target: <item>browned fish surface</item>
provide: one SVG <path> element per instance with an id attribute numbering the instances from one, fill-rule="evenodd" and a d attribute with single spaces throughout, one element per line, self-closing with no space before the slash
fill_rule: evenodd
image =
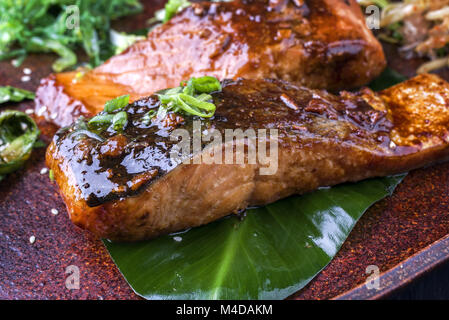
<path id="1" fill-rule="evenodd" d="M 53 170 L 72 221 L 99 236 L 117 240 L 134 240 L 145 239 L 207 223 L 250 206 L 267 204 L 292 194 L 300 194 L 325 186 L 403 172 L 438 161 L 446 160 L 449 156 L 449 84 L 435 75 L 422 75 L 376 94 L 366 88 L 356 94 L 345 92 L 336 97 L 324 91 L 312 90 L 277 80 L 248 80 L 224 81 L 222 92 L 212 94 L 218 109 L 213 119 L 201 121 L 202 129 L 223 133 L 227 129 L 278 129 L 278 156 L 277 169 L 273 174 L 262 175 L 260 169 L 265 166 L 258 161 L 254 164 L 194 164 L 174 162 L 170 156 L 177 143 L 169 138 L 174 129 L 192 130 L 193 118 L 172 113 L 162 120 L 155 120 L 149 124 L 142 123 L 142 115 L 160 105 L 156 96 L 144 99 L 127 106 L 130 121 L 122 133 L 111 131 L 103 133 L 101 139 L 84 135 L 75 138 L 76 126 L 58 132 L 47 152 L 47 165 Z M 187 159 L 197 158 L 211 152 L 202 145 L 202 152 L 188 154 Z M 225 148 L 224 142 L 216 150 Z M 249 146 L 248 139 L 242 139 Z"/>
<path id="2" fill-rule="evenodd" d="M 60 126 L 69 125 L 81 114 L 92 115 L 102 110 L 104 102 L 124 94 L 130 94 L 133 101 L 162 89 L 179 85 L 180 81 L 199 76 L 210 75 L 222 79 L 235 79 L 239 77 L 255 79 L 272 78 L 296 82 L 311 88 L 341 89 L 362 86 L 381 73 L 386 63 L 381 46 L 366 26 L 363 14 L 355 0 L 238 0 L 231 2 L 212 3 L 208 2 L 196 3 L 150 33 L 147 40 L 137 43 L 121 54 L 112 58 L 103 65 L 85 74 L 81 78 L 76 76 L 77 72 L 60 73 L 43 80 L 37 92 L 36 107 L 38 113 Z"/>

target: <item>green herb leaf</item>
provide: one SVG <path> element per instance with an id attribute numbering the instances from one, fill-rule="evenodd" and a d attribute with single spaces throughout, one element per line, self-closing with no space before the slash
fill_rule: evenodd
<path id="1" fill-rule="evenodd" d="M 21 168 L 29 157 L 36 141 L 40 133 L 34 121 L 23 112 L 12 110 L 6 110 L 0 114 L 0 175 L 3 176 Z"/>
<path id="2" fill-rule="evenodd" d="M 284 299 L 302 288 L 332 260 L 360 217 L 372 204 L 390 194 L 404 176 L 368 180 L 353 184 L 346 184 L 327 189 L 323 189 L 306 195 L 288 198 L 262 208 L 248 210 L 246 217 L 242 221 L 235 217 L 229 217 L 216 222 L 181 233 L 161 237 L 150 241 L 135 243 L 116 243 L 105 240 L 104 242 L 111 256 L 121 272 L 136 293 L 147 299 Z"/>
<path id="3" fill-rule="evenodd" d="M 26 99 L 34 99 L 35 95 L 33 92 L 26 90 L 13 87 L 9 86 L 2 86 L 4 87 L 0 87 L 0 104 L 11 101 L 14 102 L 19 102 Z"/>
<path id="4" fill-rule="evenodd" d="M 104 109 L 104 111 L 108 113 L 112 113 L 127 106 L 129 103 L 130 95 L 123 95 L 107 102 L 106 103 Z"/>

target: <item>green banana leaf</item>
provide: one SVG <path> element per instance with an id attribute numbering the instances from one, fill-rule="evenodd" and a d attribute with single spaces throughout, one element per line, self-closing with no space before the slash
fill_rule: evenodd
<path id="1" fill-rule="evenodd" d="M 345 184 L 304 195 L 285 199 L 265 207 L 249 210 L 243 219 L 234 216 L 182 233 L 162 237 L 149 241 L 137 243 L 117 243 L 106 240 L 104 242 L 117 266 L 136 293 L 148 299 L 284 299 L 302 288 L 333 259 L 357 221 L 372 204 L 390 194 L 404 176 L 397 176 L 379 179 L 372 179 L 353 184 Z"/>
<path id="2" fill-rule="evenodd" d="M 235 216 L 225 218 L 210 224 L 181 233 L 164 236 L 150 241 L 135 243 L 117 243 L 103 240 L 112 258 L 127 281 L 137 294 L 148 299 L 283 299 L 297 292 L 315 277 L 334 257 L 363 213 L 374 203 L 391 194 L 406 174 L 397 176 L 367 180 L 320 190 L 301 196 L 290 197 L 265 207 L 247 210 L 246 215 L 243 219 Z M 389 68 L 370 86 L 375 90 L 381 90 L 405 79 Z"/>

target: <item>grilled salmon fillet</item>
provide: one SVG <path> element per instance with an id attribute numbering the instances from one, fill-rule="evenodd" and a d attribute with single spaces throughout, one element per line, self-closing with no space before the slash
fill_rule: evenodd
<path id="1" fill-rule="evenodd" d="M 301 194 L 325 186 L 394 174 L 449 159 L 449 84 L 436 75 L 422 75 L 378 93 L 365 88 L 356 93 L 343 92 L 338 96 L 323 91 L 309 89 L 279 80 L 224 80 L 222 92 L 212 93 L 217 109 L 213 118 L 208 120 L 171 113 L 148 124 L 142 123 L 142 115 L 160 105 L 156 95 L 132 103 L 126 109 L 130 120 L 123 132 L 104 132 L 101 137 L 80 131 L 82 119 L 75 124 L 58 132 L 46 153 L 47 166 L 53 170 L 72 222 L 99 236 L 115 240 L 141 240 L 205 224 L 250 206 L 263 205 L 294 194 Z M 196 152 L 183 153 L 182 163 L 172 156 L 180 153 L 178 141 L 169 137 L 181 128 L 191 132 L 198 123 L 203 136 L 208 132 L 217 132 L 225 136 L 226 129 L 277 129 L 277 138 L 267 137 L 268 154 L 277 154 L 276 169 L 267 174 L 260 171 L 268 165 L 258 160 L 251 164 L 248 156 L 254 141 L 246 136 L 216 143 L 212 149 L 204 142 Z M 230 144 L 232 155 L 237 154 L 239 143 L 244 146 L 244 164 L 193 161 L 216 154 Z"/>
<path id="2" fill-rule="evenodd" d="M 76 71 L 54 74 L 43 80 L 37 92 L 36 103 L 37 114 L 60 126 L 70 125 L 80 114 L 90 116 L 101 111 L 105 102 L 122 94 L 130 94 L 133 101 L 165 88 L 178 86 L 180 81 L 194 77 L 208 75 L 221 79 L 235 79 L 239 77 L 255 79 L 272 78 L 297 82 L 310 88 L 343 89 L 362 86 L 380 74 L 386 64 L 382 47 L 367 27 L 361 9 L 355 0 L 236 0 L 232 2 L 198 2 L 185 9 L 168 22 L 149 33 L 146 40 L 139 42 L 95 69 L 84 74 Z"/>

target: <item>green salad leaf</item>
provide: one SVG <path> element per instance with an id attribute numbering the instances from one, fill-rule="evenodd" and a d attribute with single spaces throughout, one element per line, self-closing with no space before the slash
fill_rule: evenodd
<path id="1" fill-rule="evenodd" d="M 7 110 L 0 113 L 0 176 L 4 176 L 21 168 L 29 157 L 38 137 L 40 133 L 37 126 L 33 120 L 23 112 L 12 110 Z"/>
<path id="2" fill-rule="evenodd" d="M 29 52 L 53 52 L 60 57 L 53 65 L 53 69 L 58 72 L 74 66 L 78 61 L 74 51 L 78 49 L 83 49 L 89 58 L 91 66 L 96 66 L 117 52 L 117 45 L 122 51 L 124 44 L 122 39 L 114 44 L 110 39 L 117 35 L 111 34 L 110 24 L 112 20 L 137 13 L 142 10 L 142 6 L 138 0 L 1 0 L 0 5 L 0 60 L 16 58 L 16 65 L 20 64 Z"/>
<path id="3" fill-rule="evenodd" d="M 26 90 L 9 86 L 2 86 L 4 87 L 0 87 L 0 104 L 8 102 L 19 102 L 26 99 L 34 99 L 35 95 L 33 92 Z"/>

